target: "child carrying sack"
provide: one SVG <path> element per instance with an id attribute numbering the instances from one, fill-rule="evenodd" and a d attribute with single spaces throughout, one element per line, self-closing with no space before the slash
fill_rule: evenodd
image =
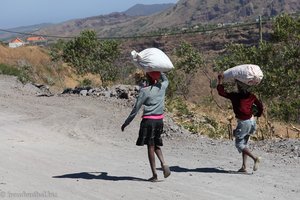
<path id="1" fill-rule="evenodd" d="M 174 67 L 171 61 L 167 55 L 162 51 L 160 49 L 154 48 L 148 48 L 138 53 L 138 52 L 134 51 L 134 49 L 131 53 L 133 60 L 133 61 L 137 63 L 139 67 L 140 67 L 146 72 L 156 71 L 165 72 L 172 70 Z"/>
<path id="2" fill-rule="evenodd" d="M 231 68 L 223 72 L 224 78 L 224 82 L 233 82 L 236 80 L 240 81 L 241 82 L 250 86 L 258 85 L 261 81 L 263 77 L 263 73 L 258 65 L 248 64 L 242 64 L 244 65 L 239 65 Z"/>

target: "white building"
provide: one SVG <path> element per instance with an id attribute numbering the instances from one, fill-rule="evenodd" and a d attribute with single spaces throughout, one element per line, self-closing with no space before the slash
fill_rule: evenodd
<path id="1" fill-rule="evenodd" d="M 25 44 L 20 38 L 16 38 L 12 40 L 9 42 L 9 48 L 15 48 L 25 45 Z"/>

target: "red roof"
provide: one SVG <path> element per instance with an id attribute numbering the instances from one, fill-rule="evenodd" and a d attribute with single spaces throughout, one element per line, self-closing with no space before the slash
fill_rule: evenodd
<path id="1" fill-rule="evenodd" d="M 24 43 L 20 38 L 16 38 L 12 40 L 11 41 L 10 43 Z"/>
<path id="2" fill-rule="evenodd" d="M 27 38 L 27 41 L 45 41 L 46 39 L 40 36 L 34 36 L 36 37 L 31 37 Z"/>

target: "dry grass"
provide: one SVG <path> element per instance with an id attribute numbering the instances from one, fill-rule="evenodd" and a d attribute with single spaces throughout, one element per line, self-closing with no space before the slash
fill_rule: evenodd
<path id="1" fill-rule="evenodd" d="M 95 75 L 89 74 L 82 76 L 77 75 L 73 69 L 69 66 L 65 64 L 59 63 L 53 63 L 49 57 L 49 53 L 47 49 L 35 46 L 27 46 L 16 48 L 11 48 L 5 47 L 0 45 L 0 63 L 12 66 L 18 68 L 26 68 L 32 81 L 37 83 L 49 85 L 53 91 L 60 91 L 64 88 L 73 88 L 79 85 L 85 79 L 91 80 L 93 86 L 101 85 L 101 80 L 99 75 Z"/>
<path id="2" fill-rule="evenodd" d="M 10 48 L 0 46 L 0 63 L 3 63 L 15 66 L 25 65 L 38 66 L 46 66 L 51 64 L 51 60 L 46 51 L 38 47 L 29 46 L 31 47 Z"/>

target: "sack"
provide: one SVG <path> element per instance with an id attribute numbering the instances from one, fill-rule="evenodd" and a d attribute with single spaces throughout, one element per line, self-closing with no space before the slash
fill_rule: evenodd
<path id="1" fill-rule="evenodd" d="M 146 72 L 156 71 L 165 72 L 172 70 L 174 67 L 171 61 L 167 55 L 162 51 L 160 49 L 154 48 L 148 48 L 140 52 L 132 51 L 131 53 L 134 63 L 135 61 L 138 65 L 140 67 Z"/>
<path id="2" fill-rule="evenodd" d="M 233 82 L 236 80 L 237 80 L 250 86 L 258 85 L 261 81 L 263 77 L 263 73 L 258 65 L 249 64 L 245 64 L 243 65 L 239 65 L 231 68 L 225 71 L 224 70 L 223 76 L 224 74 L 224 82 Z"/>

